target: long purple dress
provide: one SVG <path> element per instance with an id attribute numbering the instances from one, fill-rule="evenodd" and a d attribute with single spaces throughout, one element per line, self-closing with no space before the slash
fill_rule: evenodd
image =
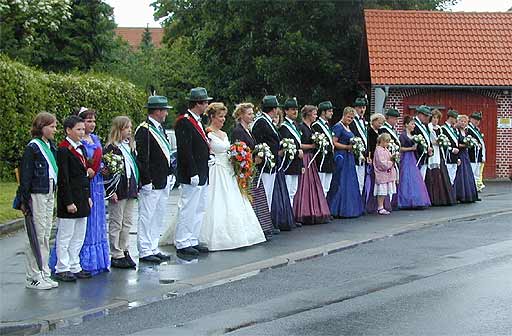
<path id="1" fill-rule="evenodd" d="M 364 213 L 363 200 L 359 188 L 355 165 L 355 160 L 354 155 L 351 151 L 343 150 L 336 150 L 335 155 L 336 170 L 333 175 L 330 189 L 327 195 L 327 199 L 332 215 L 336 217 L 359 217 Z M 333 134 L 338 138 L 338 142 L 346 145 L 350 144 L 350 140 L 355 135 L 350 131 L 346 130 L 343 125 L 338 123 L 332 127 Z"/>
<path id="2" fill-rule="evenodd" d="M 473 172 L 471 167 L 469 158 L 468 149 L 464 147 L 465 148 L 459 148 L 459 159 L 461 160 L 461 164 L 457 168 L 454 184 L 456 192 L 456 199 L 462 203 L 474 202 L 478 200 L 478 192 L 477 190 Z M 459 133 L 459 143 L 462 143 L 464 138 L 465 134 Z"/>
<path id="3" fill-rule="evenodd" d="M 322 185 L 318 173 L 317 167 L 315 163 L 310 164 L 316 149 L 304 151 L 303 163 L 305 171 L 300 177 L 297 192 L 294 198 L 293 210 L 296 221 L 300 223 L 308 225 L 326 223 L 330 221 L 330 210 L 324 194 Z M 304 144 L 312 144 L 311 136 L 314 133 L 308 125 L 303 123 L 299 125 L 302 134 L 301 141 Z"/>
<path id="4" fill-rule="evenodd" d="M 416 161 L 415 151 L 401 152 L 400 167 L 400 176 L 398 188 L 398 206 L 402 209 L 410 209 L 425 208 L 431 206 L 430 198 L 424 181 L 420 171 L 416 165 L 417 159 Z M 404 131 L 399 138 L 402 147 L 411 147 L 415 144 L 407 135 Z"/>

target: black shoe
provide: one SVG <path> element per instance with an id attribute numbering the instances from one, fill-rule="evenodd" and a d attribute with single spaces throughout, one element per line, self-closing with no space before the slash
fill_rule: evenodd
<path id="1" fill-rule="evenodd" d="M 199 251 L 194 248 L 189 246 L 189 247 L 184 248 L 180 249 L 177 249 L 177 252 L 178 254 L 189 255 L 197 256 L 199 253 Z"/>
<path id="2" fill-rule="evenodd" d="M 169 261 L 171 259 L 169 255 L 166 255 L 160 252 L 154 255 L 155 256 L 163 261 Z"/>
<path id="3" fill-rule="evenodd" d="M 81 270 L 80 272 L 74 273 L 72 274 L 78 279 L 85 279 L 93 277 L 91 273 L 87 271 Z"/>
<path id="4" fill-rule="evenodd" d="M 76 278 L 73 273 L 72 273 L 68 271 L 66 272 L 62 272 L 54 273 L 53 278 L 58 281 L 67 282 L 75 282 L 76 280 Z"/>
<path id="5" fill-rule="evenodd" d="M 162 261 L 163 260 L 154 255 L 150 255 L 145 257 L 139 258 L 139 261 L 144 262 L 158 264 L 160 264 Z"/>
<path id="6" fill-rule="evenodd" d="M 277 235 L 280 234 L 281 230 L 278 228 L 273 228 L 272 233 L 273 235 Z"/>
<path id="7" fill-rule="evenodd" d="M 116 259 L 112 258 L 111 261 L 111 267 L 116 268 L 125 269 L 132 268 L 132 266 L 131 266 L 126 258 L 120 258 Z"/>
<path id="8" fill-rule="evenodd" d="M 302 223 L 296 222 L 295 225 L 296 223 L 296 227 L 302 227 Z"/>
<path id="9" fill-rule="evenodd" d="M 209 249 L 205 246 L 197 245 L 192 247 L 197 250 L 200 253 L 209 253 Z"/>
<path id="10" fill-rule="evenodd" d="M 128 251 L 124 251 L 124 255 L 126 260 L 131 267 L 134 268 L 136 267 L 136 263 L 134 261 L 131 257 Z"/>
<path id="11" fill-rule="evenodd" d="M 480 197 L 479 197 L 475 200 L 478 201 L 482 201 Z"/>

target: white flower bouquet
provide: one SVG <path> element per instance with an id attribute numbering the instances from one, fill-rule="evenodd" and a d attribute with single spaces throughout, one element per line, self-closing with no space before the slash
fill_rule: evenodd
<path id="1" fill-rule="evenodd" d="M 422 150 L 425 151 L 427 150 L 427 143 L 423 135 L 419 134 L 416 134 L 412 136 L 412 141 L 416 144 L 422 147 Z"/>
<path id="2" fill-rule="evenodd" d="M 315 132 L 311 137 L 311 139 L 316 146 L 317 150 L 310 162 L 309 161 L 308 168 L 310 167 L 310 166 L 315 160 L 318 155 L 322 155 L 322 160 L 320 166 L 321 170 L 324 162 L 325 155 L 329 154 L 328 153 L 328 147 L 330 144 L 329 140 L 325 134 L 319 132 Z"/>
<path id="3" fill-rule="evenodd" d="M 450 147 L 450 143 L 451 145 L 449 138 L 444 134 L 440 134 L 437 138 L 437 142 L 439 146 L 439 147 L 446 148 Z"/>
<path id="4" fill-rule="evenodd" d="M 364 159 L 364 153 L 366 150 L 366 148 L 363 141 L 360 137 L 354 137 L 350 139 L 350 144 L 352 144 L 352 152 L 353 152 L 356 159 L 361 163 Z"/>
<path id="5" fill-rule="evenodd" d="M 397 163 L 399 162 L 400 158 L 400 146 L 397 144 L 392 140 L 388 143 L 387 149 L 390 151 L 392 160 Z"/>
<path id="6" fill-rule="evenodd" d="M 480 146 L 478 141 L 477 140 L 477 139 L 470 135 L 466 135 L 463 139 L 463 143 L 465 144 L 467 148 L 477 148 Z"/>
<path id="7" fill-rule="evenodd" d="M 288 138 L 285 138 L 280 141 L 280 146 L 283 152 L 283 159 L 281 165 L 279 168 L 280 171 L 283 167 L 285 162 L 289 163 L 285 169 L 286 170 L 294 159 L 297 154 L 297 149 L 295 144 L 293 140 Z"/>
<path id="8" fill-rule="evenodd" d="M 109 174 L 111 175 L 115 175 L 119 174 L 123 175 L 125 166 L 123 157 L 124 156 L 115 154 L 112 152 L 110 152 L 104 155 L 103 155 L 102 159 Z"/>

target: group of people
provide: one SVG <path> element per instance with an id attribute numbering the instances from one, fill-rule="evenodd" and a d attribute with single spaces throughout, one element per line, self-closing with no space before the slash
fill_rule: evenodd
<path id="1" fill-rule="evenodd" d="M 411 209 L 476 201 L 483 186 L 481 176 L 485 159 L 485 145 L 478 125 L 482 116 L 475 112 L 469 118 L 452 110 L 448 111 L 446 124 L 439 126 L 441 112 L 419 105 L 416 116 L 404 116 L 402 135 L 395 130 L 400 113 L 395 109 L 388 109 L 385 114 L 372 114 L 369 124 L 365 118 L 367 99 L 357 98 L 353 107 L 345 107 L 340 122 L 332 123 L 334 107 L 330 101 L 321 102 L 318 106 L 306 105 L 300 109 L 295 98 L 287 99 L 282 106 L 276 96 L 264 96 L 258 116 L 251 103 L 239 103 L 232 114 L 236 122 L 230 138 L 223 128 L 229 110 L 222 102 L 213 102 L 204 87 L 191 89 L 188 99 L 188 109 L 178 116 L 174 125 L 178 152 L 173 153 L 163 126 L 170 107 L 165 96 L 150 96 L 146 105 L 148 117 L 134 130 L 128 116 L 114 117 L 105 147 L 95 133 L 96 111 L 84 107 L 63 121 L 65 137 L 56 147 L 53 142 L 58 123 L 54 115 L 42 111 L 34 118 L 31 131 L 33 139 L 27 145 L 20 164 L 19 209 L 33 219 L 40 257 L 27 242 L 26 261 L 26 288 L 49 289 L 58 287 L 58 281 L 73 282 L 114 268 L 133 269 L 136 265 L 129 252 L 129 230 L 137 220 L 137 246 L 139 262 L 157 264 L 171 259 L 158 248 L 166 244 L 174 245 L 179 256 L 194 256 L 211 251 L 238 249 L 271 240 L 274 235 L 305 225 L 328 223 L 333 218 L 357 217 L 367 213 L 389 214 L 394 209 Z M 165 228 L 169 193 L 179 183 L 178 211 L 170 226 Z M 57 233 L 54 247 L 49 246 L 55 195 L 57 204 Z M 138 203 L 138 218 L 134 218 L 134 210 Z"/>

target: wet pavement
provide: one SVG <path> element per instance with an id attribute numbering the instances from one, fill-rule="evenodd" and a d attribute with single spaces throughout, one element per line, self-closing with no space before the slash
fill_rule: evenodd
<path id="1" fill-rule="evenodd" d="M 398 211 L 389 216 L 370 215 L 355 219 L 336 220 L 328 224 L 313 226 L 305 226 L 292 232 L 283 232 L 271 241 L 255 246 L 232 251 L 210 253 L 194 260 L 184 260 L 176 257 L 172 247 L 161 248 L 173 256 L 170 262 L 158 266 L 150 265 L 141 265 L 135 270 L 115 270 L 75 283 L 61 283 L 58 289 L 47 291 L 32 291 L 24 288 L 24 232 L 19 232 L 1 239 L 0 245 L 3 258 L 0 262 L 1 274 L 1 322 L 53 321 L 68 320 L 76 316 L 80 320 L 85 313 L 94 318 L 94 311 L 105 313 L 105 307 L 110 307 L 114 310 L 118 307 L 135 306 L 174 295 L 176 284 L 194 284 L 194 279 L 203 277 L 203 283 L 208 282 L 208 275 L 239 268 L 242 275 L 244 265 L 271 260 L 283 255 L 343 242 L 348 246 L 352 243 L 381 238 L 401 232 L 419 229 L 424 223 L 426 226 L 456 218 L 503 211 L 512 208 L 512 184 L 507 182 L 489 184 L 482 196 L 483 201 L 479 203 L 429 209 L 420 211 Z M 170 221 L 176 210 L 176 192 L 173 192 L 170 202 L 170 215 L 166 220 Z M 135 234 L 131 234 L 131 255 L 137 257 Z M 211 282 L 217 279 L 212 277 Z"/>

